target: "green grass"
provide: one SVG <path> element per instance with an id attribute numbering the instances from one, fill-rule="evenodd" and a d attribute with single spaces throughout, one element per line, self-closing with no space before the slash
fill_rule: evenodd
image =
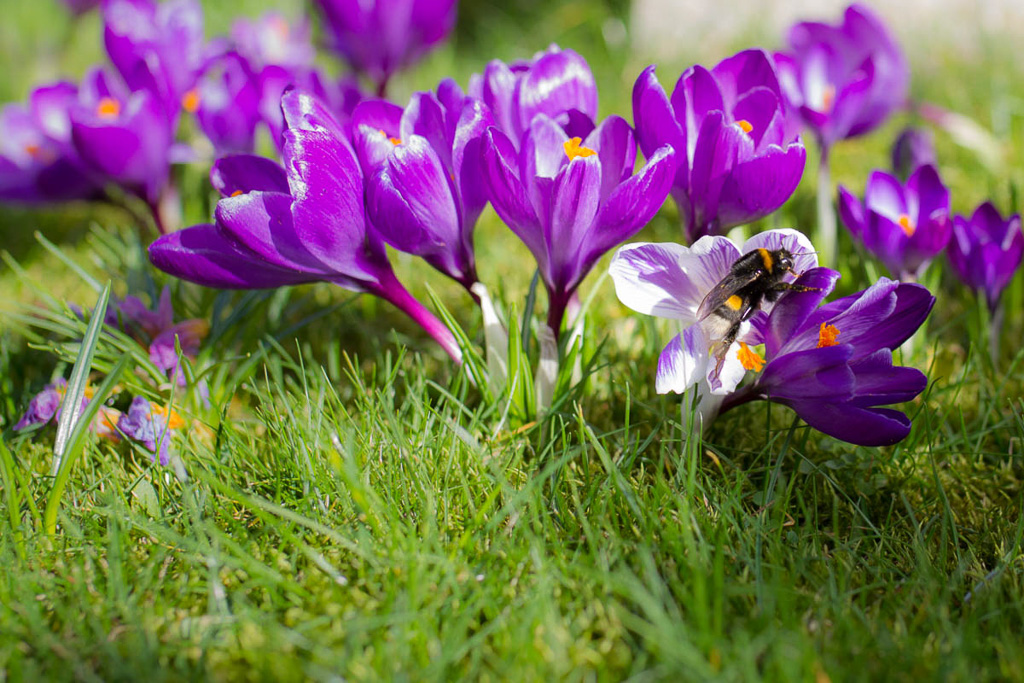
<path id="1" fill-rule="evenodd" d="M 1007 292 L 1001 356 L 989 358 L 975 300 L 938 261 L 925 279 L 939 299 L 913 353 L 903 359 L 929 373 L 928 392 L 904 407 L 915 422 L 905 442 L 885 450 L 849 446 L 809 429 L 784 408 L 752 403 L 721 417 L 702 442 L 687 441 L 680 427 L 679 398 L 654 394 L 653 371 L 669 327 L 623 310 L 599 265 L 583 290 L 595 294 L 587 325 L 598 352 L 585 388 L 537 423 L 508 423 L 415 327 L 384 303 L 321 285 L 263 293 L 218 293 L 169 280 L 146 264 L 144 248 L 151 239 L 120 214 L 75 207 L 38 211 L 0 209 L 2 244 L 24 271 L 0 265 L 0 488 L 0 678 L 13 680 L 352 679 L 922 680 L 1024 680 L 1023 492 L 1024 360 L 1015 343 L 1024 333 L 1024 283 L 1019 276 Z M 194 423 L 172 466 L 155 466 L 142 448 L 89 440 L 71 473 L 52 538 L 43 529 L 55 429 L 22 436 L 11 429 L 31 396 L 55 376 L 69 376 L 86 328 L 62 303 L 91 306 L 99 292 L 57 253 L 121 295 L 153 296 L 170 283 L 178 318 L 212 316 L 212 331 L 196 366 L 210 386 L 210 406 L 192 396 L 174 396 L 179 411 Z M 630 55 L 598 44 L 604 11 L 566 2 L 551 17 L 504 17 L 531 36 L 529 45 L 479 18 L 448 48 L 397 84 L 405 93 L 450 71 L 463 80 L 493 55 L 521 57 L 553 40 L 576 47 L 595 63 L 605 112 L 629 113 Z M 1024 70 L 1005 46 L 975 63 L 965 56 L 913 54 L 916 95 L 968 114 L 1000 135 L 1010 161 L 1022 158 Z M 504 304 L 522 310 L 533 271 L 526 251 L 488 210 L 476 238 L 482 276 Z M 1018 160 L 992 171 L 939 134 L 939 157 L 959 212 L 992 195 L 1005 211 L 1022 172 Z M 123 409 L 135 394 L 153 395 L 144 351 L 109 333 L 99 339 L 94 365 L 99 378 L 127 356 L 113 401 Z M 395 258 L 400 276 L 424 302 L 429 285 L 479 343 L 480 318 L 457 288 L 405 256 Z M 903 121 L 836 149 L 836 179 L 860 189 L 869 168 L 887 164 L 887 143 Z M 35 65 L 30 47 L 49 34 L 52 8 L 20 5 L 3 58 Z M 878 268 L 844 241 L 841 292 L 860 290 Z M 813 227 L 814 188 L 809 178 L 773 224 Z M 638 239 L 676 240 L 675 208 L 668 205 Z M 95 33 L 74 38 L 63 64 L 98 57 Z M 0 77 L 0 93 L 20 99 L 34 77 L 17 70 Z M 186 213 L 202 221 L 207 201 L 198 191 L 186 196 Z M 684 64 L 658 67 L 666 83 Z M 56 247 L 49 250 L 32 235 L 38 228 Z"/>

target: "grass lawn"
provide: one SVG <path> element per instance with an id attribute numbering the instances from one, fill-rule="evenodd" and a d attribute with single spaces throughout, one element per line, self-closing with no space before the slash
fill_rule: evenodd
<path id="1" fill-rule="evenodd" d="M 902 407 L 914 420 L 911 436 L 892 448 L 855 447 L 812 430 L 785 407 L 754 402 L 720 417 L 702 440 L 685 438 L 678 396 L 654 393 L 657 356 L 673 333 L 666 322 L 634 314 L 618 302 L 603 260 L 585 283 L 588 346 L 596 353 L 585 381 L 538 421 L 506 415 L 504 401 L 489 402 L 421 331 L 388 304 L 323 284 L 263 292 L 217 292 L 175 280 L 149 266 L 144 251 L 155 235 L 120 210 L 75 206 L 0 211 L 0 430 L 0 680 L 362 680 L 391 679 L 576 680 L 1024 680 L 1024 462 L 1024 352 L 1024 280 L 1019 273 L 1004 295 L 1005 316 L 997 356 L 990 355 L 982 306 L 939 258 L 922 279 L 938 299 L 928 323 L 902 351 L 902 362 L 928 373 L 926 393 Z M 56 377 L 69 377 L 86 327 L 67 306 L 91 307 L 107 279 L 116 295 L 134 294 L 149 303 L 169 284 L 178 318 L 206 318 L 212 325 L 194 368 L 209 386 L 209 406 L 195 395 L 174 398 L 191 427 L 170 466 L 159 466 L 141 446 L 88 439 L 63 492 L 53 537 L 44 532 L 55 427 L 21 435 L 12 428 L 33 395 Z M 1009 45 L 991 45 L 981 56 L 915 44 L 913 95 L 972 117 L 996 135 L 1006 160 L 994 168 L 941 132 L 935 133 L 941 169 L 959 214 L 990 197 L 1007 213 L 1024 178 L 1024 65 Z M 641 65 L 627 45 L 604 41 L 617 8 L 566 2 L 492 18 L 481 4 L 468 3 L 455 42 L 394 83 L 396 101 L 450 73 L 463 83 L 490 59 L 525 57 L 554 40 L 587 56 L 601 88 L 601 111 L 630 118 L 630 90 Z M 97 15 L 70 26 L 53 0 L 9 3 L 0 32 L 0 100 L 23 100 L 33 83 L 62 74 L 77 77 L 103 54 Z M 522 312 L 535 267 L 529 253 L 488 208 L 475 237 L 480 275 L 504 308 Z M 146 350 L 105 333 L 93 361 L 97 382 L 126 357 L 114 403 L 123 410 L 132 395 L 156 396 Z M 433 290 L 473 339 L 482 344 L 481 317 L 466 293 L 411 257 L 393 254 L 399 276 L 422 302 Z M 902 115 L 869 137 L 841 144 L 835 151 L 833 178 L 860 193 L 871 168 L 888 166 L 888 145 L 910 115 Z M 810 150 L 803 184 L 783 210 L 756 227 L 798 227 L 813 235 L 816 159 Z M 842 234 L 838 296 L 863 289 L 885 271 Z M 187 222 L 209 221 L 212 199 L 202 163 L 179 170 Z M 225 31 L 235 10 L 254 14 L 265 5 L 256 0 L 227 4 L 208 2 L 208 34 Z M 670 202 L 636 240 L 680 241 L 676 207 Z M 689 64 L 718 62 L 695 46 L 684 62 L 658 66 L 663 84 Z"/>

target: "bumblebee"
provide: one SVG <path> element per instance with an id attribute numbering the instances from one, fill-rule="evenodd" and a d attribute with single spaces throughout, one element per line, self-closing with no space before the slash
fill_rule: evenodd
<path id="1" fill-rule="evenodd" d="M 704 298 L 697 311 L 697 318 L 713 338 L 721 338 L 712 350 L 717 358 L 716 373 L 720 370 L 726 354 L 739 332 L 741 324 L 759 310 L 763 301 L 775 302 L 784 291 L 818 291 L 818 288 L 799 286 L 783 281 L 784 276 L 793 273 L 793 255 L 786 249 L 768 250 L 763 247 L 740 256 L 731 266 L 729 272 Z"/>

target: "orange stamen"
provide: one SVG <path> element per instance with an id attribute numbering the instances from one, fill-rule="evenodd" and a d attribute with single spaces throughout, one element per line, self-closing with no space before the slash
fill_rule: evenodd
<path id="1" fill-rule="evenodd" d="M 753 129 L 753 125 L 744 119 L 736 120 L 736 125 L 740 127 L 745 133 L 750 134 Z"/>
<path id="2" fill-rule="evenodd" d="M 837 339 L 840 333 L 839 329 L 832 325 L 822 322 L 819 329 L 819 338 L 817 348 L 822 348 L 834 346 L 838 344 Z"/>
<path id="3" fill-rule="evenodd" d="M 402 144 L 401 138 L 388 136 L 388 135 L 383 129 L 379 129 L 380 134 L 388 139 L 393 145 L 397 146 Z"/>
<path id="4" fill-rule="evenodd" d="M 193 114 L 197 112 L 201 103 L 199 94 L 197 89 L 191 89 L 184 94 L 182 98 L 182 105 L 186 112 Z"/>
<path id="5" fill-rule="evenodd" d="M 596 154 L 596 152 L 592 149 L 581 146 L 582 139 L 579 137 L 574 137 L 564 143 L 563 146 L 566 155 L 570 161 L 578 157 L 588 157 Z"/>
<path id="6" fill-rule="evenodd" d="M 744 342 L 740 342 L 740 348 L 737 355 L 738 359 L 746 370 L 752 370 L 758 373 L 762 369 L 766 361 L 758 354 L 754 351 Z"/>
<path id="7" fill-rule="evenodd" d="M 166 419 L 168 429 L 178 429 L 182 427 L 186 424 L 184 419 L 175 411 L 163 406 L 155 405 L 151 405 L 151 413 L 155 416 Z"/>
<path id="8" fill-rule="evenodd" d="M 899 225 L 908 238 L 914 234 L 916 227 L 911 220 L 909 216 L 905 214 L 900 214 L 898 221 Z"/>
<path id="9" fill-rule="evenodd" d="M 115 118 L 120 115 L 121 105 L 117 100 L 109 97 L 104 97 L 98 102 L 96 109 L 96 114 L 102 118 Z"/>
<path id="10" fill-rule="evenodd" d="M 268 23 L 273 31 L 281 38 L 287 38 L 290 32 L 289 24 L 282 17 L 276 16 L 270 19 Z"/>
<path id="11" fill-rule="evenodd" d="M 231 193 L 230 197 L 235 197 L 239 196 L 243 194 L 243 190 L 235 190 L 235 191 Z"/>
<path id="12" fill-rule="evenodd" d="M 835 86 L 830 85 L 825 88 L 822 99 L 823 111 L 826 113 L 831 112 L 835 100 L 836 92 Z"/>

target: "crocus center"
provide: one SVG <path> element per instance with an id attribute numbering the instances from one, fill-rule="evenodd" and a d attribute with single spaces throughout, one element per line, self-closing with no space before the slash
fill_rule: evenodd
<path id="1" fill-rule="evenodd" d="M 185 425 L 185 420 L 175 411 L 166 407 L 157 405 L 151 405 L 151 411 L 152 415 L 163 419 L 166 423 L 168 429 L 179 429 Z"/>
<path id="2" fill-rule="evenodd" d="M 762 369 L 765 364 L 765 360 L 758 354 L 754 351 L 744 342 L 740 342 L 740 348 L 737 354 L 739 361 L 746 370 L 751 370 L 758 372 Z"/>
<path id="3" fill-rule="evenodd" d="M 275 16 L 270 19 L 268 23 L 272 31 L 277 34 L 278 37 L 285 39 L 289 36 L 290 30 L 289 24 L 281 17 Z"/>
<path id="4" fill-rule="evenodd" d="M 822 110 L 827 113 L 831 111 L 835 101 L 836 90 L 835 86 L 830 84 L 824 90 L 822 96 Z"/>
<path id="5" fill-rule="evenodd" d="M 916 227 L 907 214 L 901 214 L 898 219 L 898 224 L 905 234 L 909 237 L 913 235 L 916 229 Z"/>
<path id="6" fill-rule="evenodd" d="M 840 333 L 839 329 L 832 325 L 822 322 L 819 328 L 819 336 L 817 348 L 822 348 L 834 346 L 838 344 L 837 339 Z"/>
<path id="7" fill-rule="evenodd" d="M 581 146 L 582 139 L 579 137 L 573 137 L 564 143 L 563 146 L 566 155 L 570 161 L 578 157 L 588 157 L 596 154 L 595 150 Z"/>
<path id="8" fill-rule="evenodd" d="M 387 138 L 393 145 L 397 146 L 402 144 L 401 138 L 388 136 L 386 132 L 381 128 L 379 131 L 383 137 Z"/>
<path id="9" fill-rule="evenodd" d="M 96 113 L 99 117 L 108 119 L 115 118 L 120 114 L 121 106 L 117 100 L 109 97 L 103 97 L 96 106 Z"/>
<path id="10" fill-rule="evenodd" d="M 750 134 L 753 129 L 753 125 L 745 119 L 741 119 L 736 121 L 736 125 L 744 131 L 745 133 Z"/>
<path id="11" fill-rule="evenodd" d="M 200 106 L 200 97 L 197 89 L 191 89 L 184 94 L 182 98 L 182 105 L 185 110 L 186 111 L 193 114 L 197 112 Z"/>

